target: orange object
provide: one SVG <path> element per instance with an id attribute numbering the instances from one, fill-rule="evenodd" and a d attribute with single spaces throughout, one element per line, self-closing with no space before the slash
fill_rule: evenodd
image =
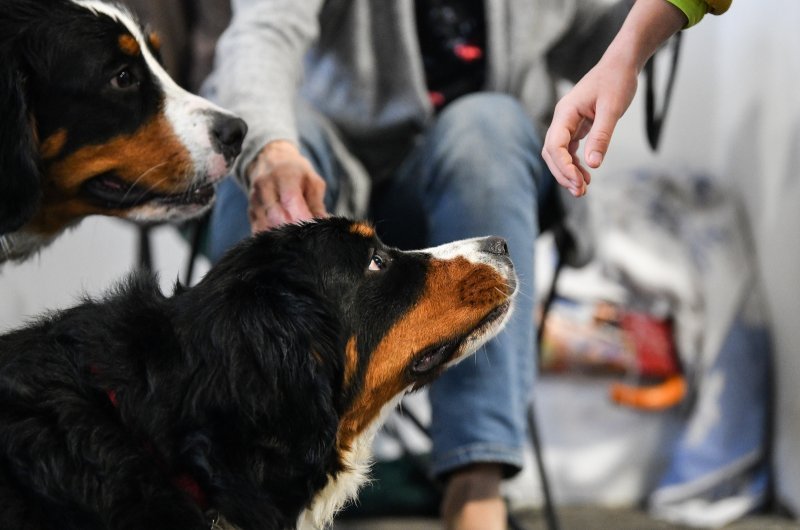
<path id="1" fill-rule="evenodd" d="M 617 404 L 634 408 L 655 411 L 666 409 L 674 406 L 681 402 L 687 393 L 687 383 L 682 375 L 674 375 L 658 384 L 650 386 L 634 386 L 621 383 L 615 383 L 611 385 L 610 394 L 613 401 Z"/>

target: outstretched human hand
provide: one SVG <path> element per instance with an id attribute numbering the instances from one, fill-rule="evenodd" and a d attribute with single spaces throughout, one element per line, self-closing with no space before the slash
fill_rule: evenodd
<path id="1" fill-rule="evenodd" d="M 266 145 L 248 168 L 250 187 L 248 211 L 252 232 L 256 233 L 271 229 L 282 224 L 302 221 L 317 217 L 326 217 L 327 213 L 324 204 L 325 182 L 293 143 L 283 140 L 277 140 Z"/>
<path id="2" fill-rule="evenodd" d="M 609 147 L 616 124 L 630 105 L 636 92 L 639 72 L 658 47 L 687 23 L 687 18 L 680 9 L 665 0 L 636 0 L 622 27 L 599 62 L 556 105 L 553 119 L 545 137 L 542 155 L 554 177 L 575 196 L 585 195 L 591 176 L 586 166 L 595 169 L 601 165 Z M 580 141 L 586 138 L 582 161 L 578 151 Z"/>
<path id="3" fill-rule="evenodd" d="M 546 134 L 542 154 L 551 172 L 558 182 L 576 196 L 583 196 L 592 177 L 584 164 L 593 169 L 600 166 L 609 147 L 615 126 L 630 104 L 636 92 L 638 70 L 632 65 L 609 57 L 605 57 L 580 80 L 571 91 L 562 98 L 555 108 L 553 120 Z M 583 162 L 578 152 L 579 143 L 586 137 Z"/>

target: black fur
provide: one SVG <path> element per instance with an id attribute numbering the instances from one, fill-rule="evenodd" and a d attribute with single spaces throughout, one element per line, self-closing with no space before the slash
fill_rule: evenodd
<path id="1" fill-rule="evenodd" d="M 33 220 L 40 209 L 72 200 L 76 194 L 99 213 L 122 215 L 125 209 L 135 205 L 97 195 L 88 184 L 88 178 L 113 177 L 125 180 L 114 168 L 99 174 L 62 175 L 57 178 L 84 179 L 77 184 L 81 189 L 65 192 L 52 182 L 51 169 L 86 146 L 102 146 L 113 139 L 132 135 L 163 111 L 164 87 L 147 65 L 143 55 L 126 53 L 118 40 L 129 31 L 121 21 L 67 0 L 2 0 L 0 11 L 0 165 L 0 236 L 17 231 Z M 47 139 L 56 137 L 63 141 L 49 155 L 43 156 L 41 149 Z M 121 71 L 134 84 L 128 89 L 113 85 Z M 79 209 L 72 219 L 60 220 L 60 229 L 88 213 Z M 143 191 L 132 189 L 136 182 L 126 181 L 133 191 L 123 197 L 136 197 Z M 238 154 L 239 145 L 233 141 L 229 147 L 231 155 Z M 148 42 L 148 50 L 158 57 L 158 51 Z M 46 232 L 52 235 L 56 230 L 51 225 Z M 232 117 L 219 115 L 223 121 Z"/>
<path id="2" fill-rule="evenodd" d="M 0 121 L 0 207 L 0 235 L 15 231 L 31 218 L 38 207 L 41 196 L 41 173 L 38 147 L 34 139 L 25 91 L 26 79 L 16 64 L 17 60 L 11 52 L 10 47 L 0 41 L 0 107 L 2 114 Z"/>
<path id="3" fill-rule="evenodd" d="M 61 157 L 84 145 L 102 142 L 116 135 L 133 132 L 146 118 L 157 113 L 160 98 L 141 57 L 134 59 L 122 53 L 116 41 L 123 29 L 119 23 L 107 17 L 99 17 L 69 1 L 61 0 L 4 0 L 0 9 L 0 109 L 4 110 L 0 124 L 0 235 L 17 230 L 36 213 L 42 194 L 43 172 L 38 143 L 61 128 L 69 132 Z M 123 65 L 130 66 L 144 88 L 136 93 L 121 94 L 107 89 L 108 82 Z"/>
<path id="4" fill-rule="evenodd" d="M 422 293 L 428 258 L 422 253 L 404 253 L 383 247 L 379 240 L 353 234 L 350 221 L 336 218 L 265 233 L 236 247 L 192 289 L 177 288 L 171 298 L 162 295 L 153 277 L 135 274 L 108 295 L 50 315 L 29 326 L 0 337 L 0 530 L 208 529 L 208 520 L 201 509 L 171 478 L 187 473 L 201 486 L 212 509 L 243 530 L 267 530 L 293 527 L 300 512 L 341 466 L 334 443 L 339 420 L 359 386 L 343 388 L 344 350 L 348 337 L 359 336 L 359 355 L 366 360 L 369 350 Z M 391 257 L 391 266 L 380 276 L 365 272 L 376 249 Z"/>

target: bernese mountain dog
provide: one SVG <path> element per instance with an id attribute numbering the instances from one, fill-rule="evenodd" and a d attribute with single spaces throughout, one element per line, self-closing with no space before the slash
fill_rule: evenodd
<path id="1" fill-rule="evenodd" d="M 99 213 L 143 222 L 187 219 L 204 211 L 214 197 L 214 184 L 226 174 L 239 151 L 247 127 L 241 119 L 176 85 L 159 63 L 158 36 L 146 32 L 125 8 L 108 3 L 88 0 L 3 0 L 0 12 L 0 128 L 0 262 L 27 257 L 85 216 Z"/>
<path id="2" fill-rule="evenodd" d="M 232 249 L 194 288 L 177 287 L 170 297 L 162 294 L 154 277 L 137 273 L 102 298 L 85 300 L 75 307 L 52 314 L 0 337 L 0 528 L 6 530 L 168 530 L 324 528 L 367 478 L 373 434 L 403 394 L 432 381 L 443 369 L 460 361 L 500 330 L 510 314 L 517 281 L 505 241 L 496 237 L 476 238 L 418 251 L 402 251 L 383 245 L 370 225 L 337 217 L 278 228 L 245 241 Z"/>

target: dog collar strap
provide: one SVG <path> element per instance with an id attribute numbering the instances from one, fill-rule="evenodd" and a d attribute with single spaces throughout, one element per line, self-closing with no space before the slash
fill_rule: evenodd
<path id="1" fill-rule="evenodd" d="M 185 492 L 202 510 L 206 510 L 208 506 L 207 496 L 197 481 L 187 473 L 183 473 L 172 477 L 171 482 L 177 487 Z M 106 390 L 106 394 L 113 407 L 118 409 L 118 398 L 115 390 Z M 157 454 L 148 442 L 147 447 L 148 451 Z"/>

